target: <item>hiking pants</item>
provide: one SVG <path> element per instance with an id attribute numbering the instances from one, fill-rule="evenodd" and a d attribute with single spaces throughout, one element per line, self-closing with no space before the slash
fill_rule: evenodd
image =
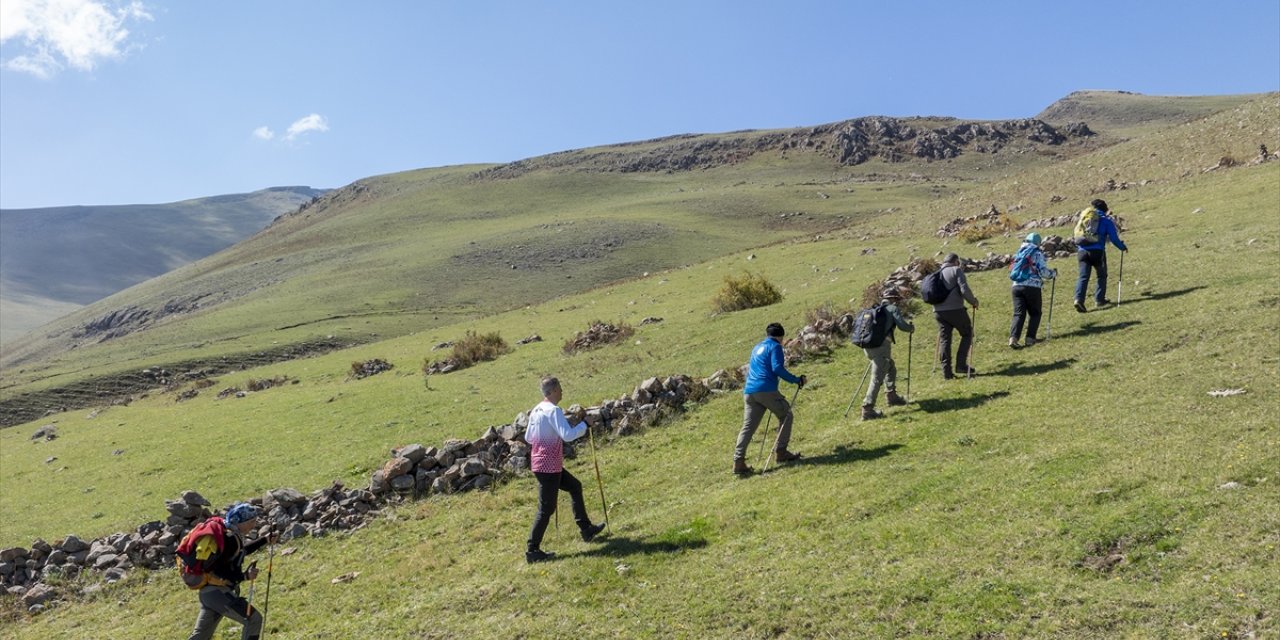
<path id="1" fill-rule="evenodd" d="M 189 640 L 211 640 L 222 618 L 226 617 L 242 625 L 241 640 L 256 640 L 260 635 L 263 623 L 262 613 L 255 607 L 249 615 L 249 603 L 243 598 L 239 596 L 237 590 L 230 587 L 209 585 L 200 589 L 199 596 L 201 608 Z"/>
<path id="2" fill-rule="evenodd" d="M 956 369 L 967 369 L 967 361 L 973 338 L 973 327 L 968 314 L 964 308 L 951 310 L 935 310 L 935 318 L 938 324 L 939 356 L 939 361 L 946 373 L 952 371 L 951 347 L 953 330 L 959 334 L 961 338 L 956 352 Z"/>
<path id="3" fill-rule="evenodd" d="M 745 460 L 750 442 L 767 410 L 778 418 L 779 427 L 775 451 L 785 451 L 789 443 L 792 423 L 792 414 L 790 404 L 779 391 L 769 391 L 749 394 L 744 394 L 744 416 L 742 428 L 738 436 L 734 454 L 734 460 Z"/>
<path id="4" fill-rule="evenodd" d="M 1016 340 L 1021 339 L 1024 321 L 1029 315 L 1029 321 L 1026 334 L 1029 339 L 1037 339 L 1037 333 L 1042 314 L 1042 291 L 1040 287 L 1018 285 L 1012 288 L 1013 314 L 1010 337 Z"/>
<path id="5" fill-rule="evenodd" d="M 549 473 L 533 472 L 539 485 L 538 494 L 539 499 L 537 511 L 527 544 L 527 551 L 539 551 L 546 530 L 557 508 L 559 491 L 568 492 L 571 498 L 572 511 L 578 527 L 584 530 L 592 525 L 586 511 L 582 485 L 566 468 L 557 473 Z"/>
<path id="6" fill-rule="evenodd" d="M 870 384 L 862 406 L 873 407 L 882 384 L 886 385 L 888 392 L 896 392 L 896 365 L 891 356 L 893 342 L 886 339 L 882 345 L 878 347 L 863 349 L 865 355 L 871 362 Z"/>
<path id="7" fill-rule="evenodd" d="M 1097 272 L 1097 283 L 1094 297 L 1095 303 L 1100 304 L 1106 299 L 1107 261 L 1105 249 L 1083 250 L 1078 251 L 1079 274 L 1075 290 L 1075 301 L 1083 302 L 1087 292 L 1091 268 Z"/>

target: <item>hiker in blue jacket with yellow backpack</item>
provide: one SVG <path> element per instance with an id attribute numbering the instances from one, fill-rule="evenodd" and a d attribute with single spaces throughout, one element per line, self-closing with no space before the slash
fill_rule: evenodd
<path id="1" fill-rule="evenodd" d="M 1090 206 L 1080 213 L 1074 233 L 1074 238 L 1078 249 L 1079 273 L 1074 296 L 1074 308 L 1081 313 L 1087 312 L 1084 301 L 1088 286 L 1091 269 L 1097 273 L 1097 283 L 1094 296 L 1096 308 L 1103 308 L 1113 304 L 1106 297 L 1107 261 L 1105 249 L 1108 240 L 1123 252 L 1127 252 L 1127 245 L 1119 238 L 1117 227 L 1104 200 L 1094 199 Z"/>
<path id="2" fill-rule="evenodd" d="M 1042 314 L 1042 288 L 1045 280 L 1056 278 L 1056 271 L 1048 267 L 1045 256 L 1040 247 L 1042 240 L 1040 234 L 1033 232 L 1026 236 L 1025 240 L 1015 255 L 1010 265 L 1010 278 L 1013 282 L 1012 289 L 1013 315 L 1009 341 L 1009 347 L 1016 349 L 1021 348 L 1019 341 L 1022 337 L 1024 321 L 1027 323 L 1025 346 L 1031 347 L 1038 342 L 1037 334 Z"/>

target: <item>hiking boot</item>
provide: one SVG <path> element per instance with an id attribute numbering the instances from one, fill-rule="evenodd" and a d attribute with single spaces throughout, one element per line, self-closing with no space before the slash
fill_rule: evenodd
<path id="1" fill-rule="evenodd" d="M 739 475 L 749 475 L 755 471 L 746 464 L 744 459 L 734 460 L 733 473 Z"/>
<path id="2" fill-rule="evenodd" d="M 775 450 L 775 460 L 779 463 L 790 462 L 801 458 L 800 454 L 791 452 L 785 449 Z"/>
<path id="3" fill-rule="evenodd" d="M 1033 346 L 1039 342 L 1039 340 L 1033 337 L 1027 337 L 1025 340 L 1025 347 L 1029 347 Z"/>
<path id="4" fill-rule="evenodd" d="M 862 405 L 861 419 L 865 421 L 868 420 L 883 418 L 884 414 L 875 410 L 872 405 Z"/>
<path id="5" fill-rule="evenodd" d="M 950 367 L 943 367 L 943 376 L 944 380 L 951 380 L 955 378 L 955 376 L 952 371 Z"/>
<path id="6" fill-rule="evenodd" d="M 1013 349 L 1019 349 L 1023 346 L 1019 344 L 1019 343 L 1017 338 L 1011 337 L 1008 342 L 1008 346 Z M 1028 347 L 1032 343 L 1032 339 L 1028 338 Z"/>
<path id="7" fill-rule="evenodd" d="M 1113 305 L 1114 303 L 1108 299 L 1104 299 L 1096 302 L 1095 307 L 1096 309 L 1100 309 L 1109 307 Z"/>
<path id="8" fill-rule="evenodd" d="M 977 370 L 967 366 L 961 366 L 956 368 L 955 372 L 957 376 L 974 376 L 978 375 Z"/>
<path id="9" fill-rule="evenodd" d="M 581 529 L 581 537 L 584 542 L 590 542 L 600 533 L 606 528 L 606 523 L 600 523 L 595 525 L 590 525 Z"/>
<path id="10" fill-rule="evenodd" d="M 889 406 L 903 406 L 908 404 L 906 400 L 896 393 L 896 391 L 888 391 L 886 394 L 886 401 Z"/>
<path id="11" fill-rule="evenodd" d="M 1083 300 L 1074 300 L 1074 306 L 1075 310 L 1080 313 L 1086 313 L 1087 311 Z"/>
<path id="12" fill-rule="evenodd" d="M 541 550 L 526 551 L 526 562 L 530 564 L 552 560 L 555 556 L 555 553 Z"/>

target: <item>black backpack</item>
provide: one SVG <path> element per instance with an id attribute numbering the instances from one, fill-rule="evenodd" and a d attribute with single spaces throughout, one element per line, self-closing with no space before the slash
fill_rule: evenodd
<path id="1" fill-rule="evenodd" d="M 851 342 L 856 346 L 862 348 L 873 348 L 881 346 L 884 342 L 887 331 L 889 318 L 885 303 L 880 303 L 874 306 L 860 311 L 856 314 L 851 335 Z"/>
<path id="2" fill-rule="evenodd" d="M 920 287 L 922 300 L 928 304 L 935 305 L 944 302 L 950 294 L 951 289 L 947 287 L 945 280 L 942 275 L 943 271 L 946 267 L 945 266 L 926 276 L 921 282 Z"/>

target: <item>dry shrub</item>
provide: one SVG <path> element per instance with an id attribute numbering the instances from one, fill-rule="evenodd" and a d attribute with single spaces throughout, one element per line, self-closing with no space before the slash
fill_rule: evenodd
<path id="1" fill-rule="evenodd" d="M 815 326 L 823 322 L 832 323 L 837 323 L 840 317 L 850 312 L 846 309 L 837 309 L 832 302 L 826 301 L 819 307 L 806 311 L 805 318 L 806 325 Z"/>
<path id="2" fill-rule="evenodd" d="M 957 234 L 959 238 L 967 242 L 976 242 L 1000 235 L 1014 233 L 1020 230 L 1021 222 L 1009 215 L 1001 213 L 993 219 L 976 221 L 959 230 Z"/>
<path id="3" fill-rule="evenodd" d="M 580 351 L 588 350 L 623 341 L 633 335 L 635 330 L 632 326 L 620 320 L 615 324 L 606 323 L 599 320 L 591 321 L 587 330 L 578 333 L 564 344 L 562 349 L 565 354 L 571 355 Z"/>
<path id="4" fill-rule="evenodd" d="M 713 308 L 718 312 L 729 312 L 766 306 L 782 301 L 782 293 L 770 282 L 762 276 L 748 272 L 740 276 L 726 275 L 724 281 L 724 285 L 712 301 Z"/>
<path id="5" fill-rule="evenodd" d="M 255 392 L 286 384 L 292 380 L 287 376 L 278 376 L 273 378 L 255 379 L 250 379 L 245 386 L 248 391 Z"/>
<path id="6" fill-rule="evenodd" d="M 470 330 L 465 333 L 463 338 L 453 343 L 451 354 L 442 361 L 432 361 L 428 358 L 423 360 L 423 375 L 441 374 L 467 368 L 481 362 L 495 360 L 500 356 L 509 352 L 513 349 L 497 332 L 486 334 L 478 334 Z"/>
<path id="7" fill-rule="evenodd" d="M 352 362 L 350 377 L 356 379 L 362 379 L 394 368 L 392 364 L 382 359 L 372 359 L 365 361 L 358 361 Z"/>

